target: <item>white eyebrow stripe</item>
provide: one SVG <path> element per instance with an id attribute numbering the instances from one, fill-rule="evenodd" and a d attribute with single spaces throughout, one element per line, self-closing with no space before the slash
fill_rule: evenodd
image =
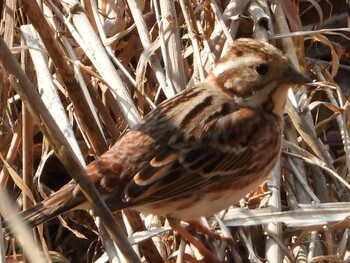
<path id="1" fill-rule="evenodd" d="M 243 56 L 238 58 L 237 58 L 234 60 L 228 60 L 224 62 L 222 62 L 216 65 L 212 71 L 213 74 L 217 77 L 219 77 L 221 74 L 226 72 L 234 68 L 238 68 L 243 65 L 249 65 L 260 62 L 262 60 L 258 57 L 254 56 Z"/>

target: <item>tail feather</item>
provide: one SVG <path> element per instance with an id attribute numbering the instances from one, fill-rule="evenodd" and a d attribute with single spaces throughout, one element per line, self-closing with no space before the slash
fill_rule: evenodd
<path id="1" fill-rule="evenodd" d="M 76 209 L 82 205 L 85 201 L 85 199 L 81 193 L 78 197 L 73 195 L 73 191 L 76 186 L 72 184 L 68 185 L 41 202 L 19 213 L 19 217 L 22 219 L 25 224 L 32 228 L 52 219 L 70 210 Z M 3 229 L 6 234 L 10 234 L 11 232 L 10 226 L 11 224 L 11 217 L 3 222 Z M 16 226 L 11 226 L 12 227 Z"/>

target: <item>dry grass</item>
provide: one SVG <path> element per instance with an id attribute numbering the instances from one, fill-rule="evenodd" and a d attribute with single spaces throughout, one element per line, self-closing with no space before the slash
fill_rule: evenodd
<path id="1" fill-rule="evenodd" d="M 68 173 L 80 182 L 89 199 L 98 207 L 95 211 L 108 226 L 98 235 L 93 221 L 87 213 L 78 213 L 50 222 L 36 232 L 35 242 L 29 229 L 26 235 L 16 236 L 17 242 L 5 240 L 1 243 L 0 262 L 12 262 L 25 261 L 22 252 L 30 262 L 103 262 L 104 252 L 118 263 L 117 252 L 121 262 L 140 260 L 144 262 L 179 262 L 201 257 L 196 251 L 174 235 L 164 219 L 128 211 L 115 214 L 120 228 L 126 231 L 137 253 L 133 253 L 128 244 L 120 236 L 108 213 L 100 205 L 93 188 L 82 178 L 84 162 L 101 154 L 142 117 L 163 100 L 172 96 L 186 87 L 202 80 L 233 39 L 240 37 L 251 37 L 268 40 L 285 51 L 295 65 L 315 80 L 313 86 L 290 93 L 287 107 L 284 152 L 268 183 L 249 195 L 235 207 L 202 221 L 223 235 L 232 238 L 232 243 L 209 240 L 202 235 L 195 233 L 210 250 L 228 262 L 350 262 L 350 252 L 348 248 L 350 204 L 350 151 L 348 98 L 349 94 L 349 18 L 345 1 L 308 1 L 299 6 L 290 0 L 270 2 L 282 2 L 276 6 L 263 1 L 213 1 L 144 1 L 128 0 L 112 1 L 102 0 L 99 6 L 92 0 L 83 2 L 44 0 L 39 9 L 35 1 L 5 1 L 0 1 L 2 14 L 0 53 L 0 154 L 0 183 L 12 202 L 7 200 L 4 191 L 0 191 L 1 214 L 5 217 L 14 213 L 11 209 L 14 199 L 23 210 L 49 192 L 48 188 L 56 190 L 69 179 Z M 126 258 L 113 246 L 112 239 L 125 254 Z M 12 53 L 6 52 L 6 45 Z"/>

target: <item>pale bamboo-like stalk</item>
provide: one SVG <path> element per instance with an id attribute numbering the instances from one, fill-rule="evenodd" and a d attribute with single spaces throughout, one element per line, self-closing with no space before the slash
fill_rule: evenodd
<path id="1" fill-rule="evenodd" d="M 177 15 L 175 11 L 175 5 L 173 0 L 168 1 L 154 1 L 154 5 L 156 12 L 158 12 L 157 17 L 158 24 L 160 31 L 159 30 L 162 44 L 161 47 L 163 58 L 165 65 L 165 70 L 167 78 L 173 83 L 174 88 L 177 93 L 184 89 L 187 83 L 186 77 L 181 50 L 181 46 L 179 32 L 179 28 L 177 20 Z M 166 40 L 164 37 L 168 30 L 171 32 Z M 157 2 L 159 2 L 160 10 L 158 11 Z"/>
<path id="2" fill-rule="evenodd" d="M 38 91 L 42 98 L 42 100 L 45 104 L 52 116 L 54 116 L 57 123 L 61 131 L 65 136 L 82 165 L 86 165 L 85 164 L 84 158 L 81 152 L 77 141 L 74 135 L 74 132 L 69 122 L 68 118 L 66 114 L 58 93 L 55 86 L 48 66 L 48 62 L 47 55 L 42 52 L 32 49 L 29 50 L 37 74 L 38 84 Z M 29 25 L 23 25 L 21 29 L 23 36 L 28 45 L 39 50 L 44 48 L 42 44 L 38 35 L 33 27 Z"/>
<path id="3" fill-rule="evenodd" d="M 179 1 L 186 24 L 187 28 L 187 32 L 189 36 L 192 46 L 195 65 L 194 70 L 198 71 L 199 79 L 202 80 L 204 79 L 206 75 L 203 68 L 203 65 L 200 54 L 199 43 L 197 37 L 195 36 L 195 32 L 197 32 L 196 27 L 196 21 L 193 21 L 195 18 L 193 14 L 191 15 L 192 10 L 191 9 L 191 2 L 186 0 L 181 0 Z M 196 77 L 197 77 L 195 73 L 194 75 Z"/>
<path id="4" fill-rule="evenodd" d="M 127 0 L 128 4 L 134 20 L 139 33 L 141 42 L 145 50 L 149 49 L 151 45 L 151 42 L 148 29 L 145 22 L 139 5 L 137 1 L 133 0 Z M 160 86 L 168 99 L 172 97 L 176 94 L 175 93 L 173 86 L 168 86 L 169 82 L 166 82 L 165 75 L 161 67 L 160 62 L 157 56 L 150 56 L 149 62 L 154 71 Z"/>

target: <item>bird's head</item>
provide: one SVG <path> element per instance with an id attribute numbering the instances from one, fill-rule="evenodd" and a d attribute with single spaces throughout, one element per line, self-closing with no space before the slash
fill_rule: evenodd
<path id="1" fill-rule="evenodd" d="M 301 73 L 293 67 L 287 56 L 275 47 L 267 43 L 258 40 L 241 38 L 233 42 L 226 55 L 220 59 L 208 77 L 224 93 L 232 98 L 236 104 L 242 107 L 247 107 L 256 108 L 268 105 L 272 107 L 272 111 L 279 114 L 283 113 L 284 106 L 288 88 L 295 84 L 304 84 L 311 81 L 308 77 Z"/>

